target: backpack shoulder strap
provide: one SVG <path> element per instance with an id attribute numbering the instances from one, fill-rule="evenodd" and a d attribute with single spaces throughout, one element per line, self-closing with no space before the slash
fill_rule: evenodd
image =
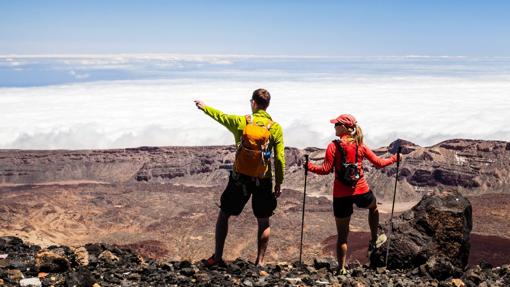
<path id="1" fill-rule="evenodd" d="M 333 141 L 335 144 L 337 151 L 340 156 L 341 161 L 344 162 L 345 162 L 345 158 L 346 156 L 345 151 L 341 145 L 341 140 L 337 139 Z M 335 158 L 337 157 L 335 154 Z"/>
<path id="2" fill-rule="evenodd" d="M 266 127 L 269 131 L 270 130 L 273 124 L 273 121 L 269 120 L 268 121 L 266 125 Z"/>
<path id="3" fill-rule="evenodd" d="M 338 159 L 339 158 L 342 164 L 343 163 L 345 162 L 345 152 L 341 145 L 341 140 L 337 139 L 333 140 L 333 141 L 336 147 L 336 151 L 334 159 L 334 168 L 333 170 L 337 171 L 336 166 L 337 166 L 336 163 Z"/>
<path id="4" fill-rule="evenodd" d="M 358 161 L 358 146 L 359 146 L 357 142 L 356 144 L 356 149 L 355 160 L 355 164 L 358 165 L 359 164 Z"/>
<path id="5" fill-rule="evenodd" d="M 358 146 L 359 146 L 357 142 L 353 143 L 356 145 L 356 153 L 354 162 L 357 166 L 359 164 L 358 161 Z"/>

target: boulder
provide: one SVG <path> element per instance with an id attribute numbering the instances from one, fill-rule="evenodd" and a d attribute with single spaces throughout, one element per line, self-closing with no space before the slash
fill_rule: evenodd
<path id="1" fill-rule="evenodd" d="M 410 210 L 393 219 L 393 231 L 390 235 L 390 223 L 386 222 L 383 228 L 384 232 L 390 236 L 390 240 L 373 253 L 370 259 L 370 263 L 374 267 L 384 266 L 386 251 L 390 241 L 388 264 L 388 269 L 413 269 L 421 266 L 430 272 L 432 277 L 444 278 L 465 268 L 468 261 L 470 246 L 469 236 L 472 229 L 472 208 L 470 202 L 457 191 L 435 191 L 424 195 L 421 201 Z"/>
<path id="2" fill-rule="evenodd" d="M 331 266 L 330 262 L 328 260 L 320 258 L 314 258 L 314 265 L 313 265 L 315 269 L 318 269 L 325 268 L 329 270 Z"/>
<path id="3" fill-rule="evenodd" d="M 69 270 L 70 264 L 69 260 L 65 256 L 49 250 L 43 250 L 38 252 L 35 259 L 35 263 L 36 269 L 40 272 L 56 273 L 60 272 L 64 272 Z"/>
<path id="4" fill-rule="evenodd" d="M 120 260 L 121 259 L 110 251 L 109 250 L 105 250 L 100 254 L 98 258 L 109 264 L 114 264 Z"/>
<path id="5" fill-rule="evenodd" d="M 86 266 L 89 265 L 89 254 L 86 248 L 84 247 L 80 247 L 74 250 L 74 251 L 77 263 L 82 266 Z"/>
<path id="6" fill-rule="evenodd" d="M 91 287 L 96 281 L 96 280 L 89 270 L 83 267 L 79 267 L 78 269 L 71 271 L 67 273 L 65 278 L 68 286 L 74 286 Z"/>
<path id="7" fill-rule="evenodd" d="M 433 256 L 429 258 L 422 268 L 424 269 L 426 274 L 430 275 L 433 278 L 440 280 L 444 280 L 451 277 L 458 277 L 462 276 L 462 270 L 458 267 L 454 266 L 448 258 L 444 257 Z"/>

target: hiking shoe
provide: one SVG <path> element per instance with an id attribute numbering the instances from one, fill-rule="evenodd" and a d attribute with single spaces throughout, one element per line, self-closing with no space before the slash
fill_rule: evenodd
<path id="1" fill-rule="evenodd" d="M 370 258 L 373 252 L 382 246 L 387 240 L 387 236 L 384 234 L 380 234 L 377 238 L 375 242 L 370 240 L 368 248 L 368 252 L 367 256 Z"/>
<path id="2" fill-rule="evenodd" d="M 214 255 L 215 257 L 214 253 L 211 257 L 203 261 L 204 266 L 209 268 L 210 267 L 216 266 L 221 267 L 226 267 L 226 263 L 221 259 L 218 261 L 214 259 Z"/>
<path id="3" fill-rule="evenodd" d="M 341 268 L 337 269 L 336 275 L 338 276 L 342 275 L 344 276 L 349 274 L 349 271 L 344 267 L 345 268 Z"/>

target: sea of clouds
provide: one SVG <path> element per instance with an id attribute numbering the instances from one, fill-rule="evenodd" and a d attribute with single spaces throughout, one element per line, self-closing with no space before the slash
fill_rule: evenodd
<path id="1" fill-rule="evenodd" d="M 262 56 L 119 55 L 43 56 L 0 56 L 0 148 L 27 149 L 69 149 L 118 148 L 142 146 L 184 146 L 233 144 L 233 137 L 229 132 L 195 107 L 193 100 L 198 99 L 227 113 L 244 115 L 250 113 L 249 99 L 253 90 L 262 87 L 271 91 L 272 99 L 268 112 L 283 126 L 286 145 L 298 147 L 325 147 L 334 136 L 334 130 L 328 120 L 342 113 L 350 113 L 356 116 L 365 134 L 367 144 L 374 148 L 387 145 L 398 137 L 426 147 L 447 139 L 463 138 L 510 141 L 510 58 L 424 57 L 420 56 L 353 58 Z"/>

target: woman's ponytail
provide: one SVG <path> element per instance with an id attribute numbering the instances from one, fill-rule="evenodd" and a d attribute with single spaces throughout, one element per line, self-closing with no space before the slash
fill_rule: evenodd
<path id="1" fill-rule="evenodd" d="M 361 127 L 357 124 L 356 123 L 354 130 L 354 131 L 352 136 L 358 145 L 362 145 L 363 143 L 363 133 Z"/>

